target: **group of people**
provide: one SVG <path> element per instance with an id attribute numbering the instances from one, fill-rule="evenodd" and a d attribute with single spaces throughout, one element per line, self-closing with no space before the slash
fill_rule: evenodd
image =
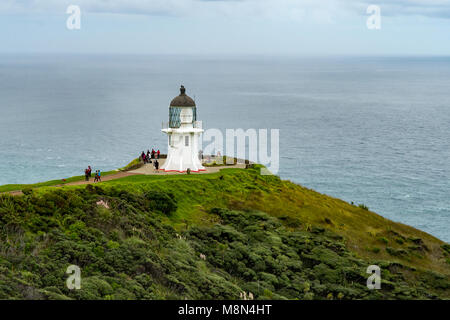
<path id="1" fill-rule="evenodd" d="M 149 151 L 148 149 L 146 154 L 143 150 L 140 157 L 144 163 L 152 163 L 152 159 L 159 159 L 160 157 L 160 152 L 159 148 L 155 153 L 155 151 L 152 147 L 151 153 L 150 150 Z"/>
<path id="2" fill-rule="evenodd" d="M 92 169 L 89 165 L 87 169 L 85 169 L 85 181 L 89 181 L 89 180 L 92 175 Z M 94 182 L 101 182 L 101 171 L 96 169 L 94 177 Z"/>
<path id="3" fill-rule="evenodd" d="M 152 150 L 147 150 L 147 152 L 142 151 L 140 158 L 143 162 L 145 164 L 149 163 L 153 163 L 155 170 L 158 170 L 159 168 L 159 164 L 158 160 L 160 157 L 160 152 L 159 148 L 156 152 L 152 147 Z M 155 159 L 153 162 L 152 159 Z"/>

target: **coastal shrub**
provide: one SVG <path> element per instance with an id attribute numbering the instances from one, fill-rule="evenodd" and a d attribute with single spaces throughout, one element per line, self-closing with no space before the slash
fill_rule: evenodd
<path id="1" fill-rule="evenodd" d="M 174 212 L 176 211 L 177 207 L 173 194 L 163 193 L 165 192 L 153 191 L 149 191 L 145 193 L 144 192 L 144 196 L 150 203 L 150 207 L 155 210 L 159 211 L 167 215 L 169 215 Z"/>
<path id="2" fill-rule="evenodd" d="M 28 187 L 27 187 L 23 189 L 22 188 L 22 193 L 25 195 L 31 195 L 33 193 L 33 189 Z"/>
<path id="3" fill-rule="evenodd" d="M 415 237 L 409 237 L 408 240 L 409 241 L 419 245 L 423 244 L 423 240 L 421 238 Z"/>
<path id="4" fill-rule="evenodd" d="M 224 179 L 201 180 L 197 177 L 180 176 L 180 181 L 175 180 L 157 184 L 143 183 L 135 190 L 128 184 L 104 184 L 92 186 L 39 191 L 23 197 L 0 195 L 0 299 L 7 299 L 239 299 L 239 292 L 252 292 L 256 299 L 326 299 L 329 294 L 338 299 L 395 299 L 400 297 L 429 298 L 448 298 L 449 281 L 446 274 L 426 273 L 403 264 L 386 261 L 375 261 L 355 255 L 348 249 L 355 245 L 346 243 L 352 240 L 329 230 L 335 226 L 324 221 L 326 216 L 332 217 L 334 225 L 340 225 L 340 220 L 329 215 L 294 215 L 288 206 L 272 209 L 269 202 L 264 202 L 264 196 L 282 187 L 275 178 L 256 176 L 247 181 L 245 175 L 254 174 L 249 170 L 243 170 L 235 177 L 222 172 Z M 371 264 L 379 264 L 382 270 L 382 290 L 366 290 L 367 266 Z M 66 269 L 73 263 L 82 269 L 82 290 L 68 290 L 65 282 L 67 278 Z M 428 238 L 416 239 L 405 231 L 405 241 L 419 253 Z M 227 199 L 231 199 L 235 187 L 243 204 L 241 210 L 229 210 Z M 253 197 L 259 206 L 260 210 L 250 209 L 243 200 Z M 374 243 L 362 243 L 362 247 L 375 252 Z M 277 191 L 270 196 L 272 202 L 283 194 Z M 96 204 L 100 199 L 109 204 L 109 209 Z M 443 254 L 448 254 L 448 247 L 439 243 Z M 197 190 L 204 192 L 202 200 L 197 197 Z M 395 255 L 402 249 L 389 248 Z M 395 260 L 405 260 L 402 252 Z M 252 183 L 254 189 L 245 188 Z"/>
<path id="5" fill-rule="evenodd" d="M 284 225 L 288 227 L 297 228 L 301 227 L 302 224 L 300 220 L 297 218 L 289 216 L 282 216 L 278 218 L 283 222 Z"/>
<path id="6" fill-rule="evenodd" d="M 303 300 L 313 300 L 314 298 L 314 294 L 311 292 L 306 292 L 303 296 Z"/>
<path id="7" fill-rule="evenodd" d="M 386 250 L 390 255 L 395 256 L 405 256 L 409 253 L 405 250 L 401 249 L 397 249 L 389 247 L 387 247 Z"/>
<path id="8" fill-rule="evenodd" d="M 443 249 L 444 253 L 449 254 L 450 254 L 450 244 L 444 244 L 440 247 Z"/>
<path id="9" fill-rule="evenodd" d="M 370 209 L 364 204 L 359 204 L 358 207 L 364 210 L 368 211 Z"/>
<path id="10" fill-rule="evenodd" d="M 433 271 L 427 271 L 422 275 L 421 280 L 423 280 L 430 284 L 429 285 L 433 287 L 437 287 L 446 290 L 450 290 L 450 278 L 443 275 Z"/>

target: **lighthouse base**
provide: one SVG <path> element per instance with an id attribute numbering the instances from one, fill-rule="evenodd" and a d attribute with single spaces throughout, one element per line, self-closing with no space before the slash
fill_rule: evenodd
<path id="1" fill-rule="evenodd" d="M 200 132 L 188 132 L 184 131 L 179 133 L 174 130 L 167 134 L 170 134 L 167 158 L 163 165 L 161 166 L 160 170 L 168 172 L 185 172 L 189 169 L 192 172 L 206 171 L 199 158 L 198 142 L 200 134 Z"/>
<path id="2" fill-rule="evenodd" d="M 161 170 L 167 172 L 185 172 L 189 169 L 192 172 L 197 172 L 206 170 L 202 165 L 199 159 L 193 159 L 188 155 L 179 154 L 179 153 L 175 151 L 171 153 L 170 150 L 167 157 L 165 162 L 160 169 Z"/>

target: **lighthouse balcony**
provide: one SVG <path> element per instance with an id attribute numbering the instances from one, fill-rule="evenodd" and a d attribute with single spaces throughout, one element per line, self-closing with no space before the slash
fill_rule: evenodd
<path id="1" fill-rule="evenodd" d="M 192 129 L 197 129 L 193 131 L 203 131 L 203 125 L 202 121 L 193 121 L 192 124 L 181 124 L 177 126 L 174 126 L 173 123 L 167 122 L 162 122 L 162 132 L 183 131 L 185 130 L 192 131 Z"/>

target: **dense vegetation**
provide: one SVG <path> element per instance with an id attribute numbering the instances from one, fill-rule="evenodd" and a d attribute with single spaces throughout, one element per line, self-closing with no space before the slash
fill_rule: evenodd
<path id="1" fill-rule="evenodd" d="M 257 169 L 227 169 L 215 174 L 197 175 L 133 176 L 96 185 L 27 189 L 22 196 L 0 195 L 0 298 L 5 299 L 174 299 L 239 299 L 241 291 L 250 292 L 258 299 L 393 299 L 450 298 L 450 246 L 427 234 L 413 228 L 387 220 L 367 210 L 317 193 L 274 176 L 260 176 Z M 366 268 L 373 263 L 381 267 L 382 290 L 368 290 Z M 67 267 L 73 264 L 81 267 L 81 290 L 70 290 L 66 288 Z"/>

